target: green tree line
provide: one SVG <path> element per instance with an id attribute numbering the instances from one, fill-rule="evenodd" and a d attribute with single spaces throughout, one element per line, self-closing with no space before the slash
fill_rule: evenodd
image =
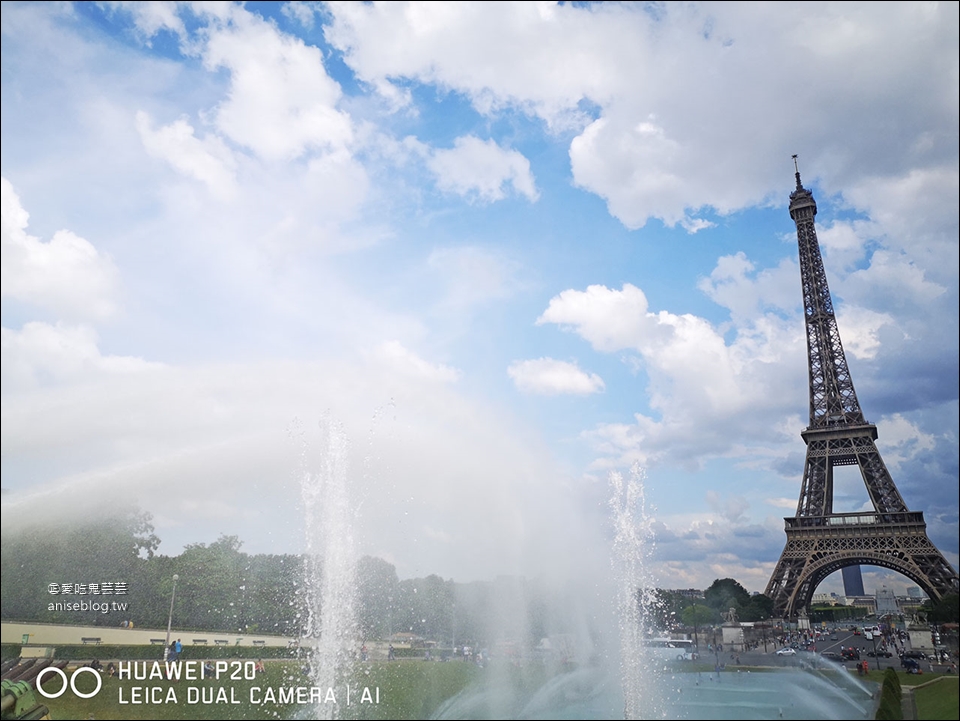
<path id="1" fill-rule="evenodd" d="M 177 629 L 272 634 L 298 637 L 307 626 L 308 611 L 303 556 L 288 554 L 246 554 L 238 537 L 222 535 L 216 542 L 189 544 L 176 556 L 163 555 L 149 515 L 133 508 L 97 520 L 63 525 L 37 525 L 2 531 L 0 600 L 3 620 L 116 626 L 125 621 L 144 628 L 166 628 L 175 574 L 177 579 L 173 620 Z M 503 577 L 490 582 L 458 583 L 434 575 L 400 581 L 394 566 L 381 558 L 361 557 L 356 572 L 358 636 L 365 639 L 383 639 L 401 633 L 436 642 L 442 646 L 492 644 L 505 638 L 533 645 L 552 633 L 563 633 L 575 623 L 564 615 L 562 594 L 540 582 L 517 577 Z M 55 609 L 55 603 L 83 601 L 119 601 L 127 604 L 126 612 L 67 611 Z M 124 584 L 125 594 L 107 596 L 90 594 L 90 584 Z M 74 586 L 69 594 L 51 594 L 51 584 Z M 77 584 L 87 585 L 87 595 L 76 594 Z"/>
<path id="2" fill-rule="evenodd" d="M 728 613 L 731 608 L 735 610 L 739 621 L 756 622 L 770 619 L 773 614 L 773 600 L 762 594 L 751 595 L 738 581 L 729 578 L 715 580 L 703 593 L 703 598 L 698 598 L 679 592 L 659 589 L 657 593 L 657 616 L 662 628 L 669 628 L 678 622 L 690 627 L 718 624 L 723 620 L 722 614 Z"/>

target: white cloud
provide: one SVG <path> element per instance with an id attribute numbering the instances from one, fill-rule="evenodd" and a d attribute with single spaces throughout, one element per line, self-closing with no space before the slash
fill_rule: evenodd
<path id="1" fill-rule="evenodd" d="M 540 115 L 557 127 L 582 123 L 583 116 L 575 107 L 583 96 L 597 101 L 608 98 L 616 79 L 624 80 L 633 74 L 605 52 L 591 52 L 602 48 L 605 41 L 617 45 L 626 40 L 633 29 L 631 21 L 598 11 L 611 19 L 600 27 L 585 21 L 586 14 L 541 3 L 495 4 L 487 7 L 481 4 L 431 2 L 427 3 L 388 3 L 377 6 L 352 3 L 331 3 L 333 22 L 324 29 L 327 40 L 344 52 L 347 61 L 361 79 L 383 92 L 400 84 L 395 79 L 406 77 L 464 91 L 481 112 L 490 112 L 514 103 Z"/>
<path id="2" fill-rule="evenodd" d="M 457 381 L 461 375 L 461 371 L 442 364 L 433 364 L 426 361 L 396 341 L 386 341 L 377 349 L 377 356 L 388 363 L 395 370 L 401 373 L 418 377 L 427 380 L 449 383 Z"/>
<path id="3" fill-rule="evenodd" d="M 868 240 L 871 235 L 876 233 L 876 226 L 872 223 L 861 221 L 848 222 L 844 221 L 837 221 L 828 225 L 817 228 L 818 239 L 825 262 L 836 272 L 849 270 L 864 257 Z"/>
<path id="4" fill-rule="evenodd" d="M 611 290 L 602 285 L 590 285 L 586 291 L 566 290 L 550 300 L 547 310 L 537 319 L 536 324 L 555 323 L 575 330 L 598 350 L 608 352 L 638 345 L 645 336 L 652 336 L 659 332 L 657 320 L 648 311 L 648 303 L 643 291 L 631 284 L 624 284 L 622 291 Z"/>
<path id="5" fill-rule="evenodd" d="M 635 425 L 607 424 L 584 434 L 606 456 L 621 464 L 638 461 L 646 465 L 668 457 L 684 466 L 695 465 L 711 455 L 732 453 L 735 444 L 739 455 L 750 455 L 749 446 L 781 441 L 782 430 L 776 421 L 785 413 L 802 406 L 802 342 L 802 333 L 777 316 L 764 316 L 736 327 L 737 333 L 729 344 L 721 333 L 704 319 L 691 315 L 676 315 L 663 311 L 651 313 L 643 291 L 627 283 L 620 291 L 592 285 L 585 291 L 567 290 L 552 299 L 537 324 L 554 323 L 577 333 L 599 351 L 608 353 L 627 349 L 638 353 L 649 380 L 648 394 L 650 407 L 661 416 L 658 420 L 636 413 Z M 734 438 L 751 439 L 739 443 Z"/>
<path id="6" fill-rule="evenodd" d="M 39 322 L 29 322 L 19 331 L 2 327 L 2 368 L 4 393 L 19 392 L 31 387 L 70 383 L 105 375 L 130 374 L 161 368 L 160 364 L 150 363 L 135 357 L 102 355 L 98 347 L 98 336 L 90 326 L 73 326 L 59 323 L 55 325 Z"/>
<path id="7" fill-rule="evenodd" d="M 604 391 L 604 382 L 598 375 L 581 370 L 576 363 L 561 361 L 550 358 L 541 358 L 514 362 L 506 370 L 519 391 L 547 395 L 571 394 L 585 395 Z"/>
<path id="8" fill-rule="evenodd" d="M 765 502 L 777 508 L 786 509 L 796 509 L 798 503 L 796 499 L 788 498 L 766 498 Z"/>
<path id="9" fill-rule="evenodd" d="M 235 162 L 231 152 L 218 136 L 210 135 L 202 140 L 194 136 L 194 128 L 183 118 L 156 130 L 152 128 L 149 116 L 141 110 L 136 116 L 136 126 L 146 150 L 152 156 L 166 161 L 183 174 L 205 183 L 215 195 L 223 199 L 230 199 L 236 195 Z"/>
<path id="10" fill-rule="evenodd" d="M 957 153 L 955 149 L 937 158 L 940 162 L 930 167 L 913 167 L 892 175 L 873 175 L 857 178 L 843 188 L 844 197 L 855 207 L 868 214 L 871 219 L 871 237 L 882 239 L 884 248 L 920 269 L 930 282 L 942 285 L 955 285 L 960 266 L 957 261 L 960 248 L 956 241 L 958 202 L 960 195 L 960 181 L 956 161 Z M 953 162 L 944 162 L 943 158 L 953 158 Z"/>
<path id="11" fill-rule="evenodd" d="M 903 255 L 886 250 L 877 250 L 872 254 L 868 268 L 855 271 L 844 279 L 842 288 L 845 293 L 849 291 L 856 294 L 856 298 L 873 298 L 881 295 L 886 303 L 894 306 L 898 304 L 909 304 L 919 306 L 931 303 L 945 294 L 946 288 L 942 285 L 927 279 L 926 272 Z"/>
<path id="12" fill-rule="evenodd" d="M 569 145 L 575 183 L 607 200 L 610 212 L 631 228 L 642 227 L 651 217 L 697 229 L 703 220 L 690 215 L 707 205 L 723 214 L 768 200 L 772 191 L 784 191 L 784 168 L 795 151 L 835 189 L 844 190 L 870 176 L 881 178 L 909 167 L 926 168 L 956 154 L 956 65 L 943 59 L 955 57 L 957 5 L 886 4 L 879 13 L 866 6 L 759 8 L 751 5 L 669 4 L 655 7 L 603 3 L 588 6 L 520 3 L 394 3 L 333 3 L 325 33 L 360 79 L 383 92 L 405 90 L 404 79 L 462 92 L 480 113 L 492 115 L 511 107 L 540 118 L 554 128 L 583 130 Z M 873 104 L 883 104 L 887 120 L 881 132 L 864 132 L 875 124 Z M 798 85 L 784 81 L 800 65 L 810 81 Z"/>
<path id="13" fill-rule="evenodd" d="M 312 29 L 314 25 L 314 20 L 316 3 L 295 1 L 282 3 L 281 12 L 287 17 L 294 20 L 307 29 Z"/>
<path id="14" fill-rule="evenodd" d="M 885 326 L 896 326 L 893 317 L 886 313 L 881 313 L 854 306 L 845 305 L 837 316 L 838 326 L 841 330 L 842 339 L 845 352 L 855 357 L 865 359 L 871 359 L 875 357 L 881 345 L 879 331 Z"/>
<path id="15" fill-rule="evenodd" d="M 26 233 L 29 216 L 10 182 L 4 177 L 2 183 L 2 279 L 2 295 L 52 311 L 62 318 L 75 319 L 104 318 L 116 311 L 117 271 L 112 260 L 99 252 L 91 243 L 68 230 L 57 231 L 48 243 Z"/>
<path id="16" fill-rule="evenodd" d="M 750 506 L 749 502 L 743 496 L 739 495 L 728 496 L 724 498 L 716 491 L 711 490 L 707 492 L 706 499 L 708 506 L 717 514 L 730 523 L 736 523 L 745 518 L 745 513 Z"/>
<path id="17" fill-rule="evenodd" d="M 177 12 L 181 3 L 170 0 L 158 0 L 154 2 L 145 3 L 139 2 L 110 2 L 104 3 L 110 7 L 123 9 L 131 14 L 135 26 L 146 43 L 149 46 L 153 37 L 162 30 L 167 30 L 173 32 L 182 40 L 186 39 L 187 33 L 184 25 Z"/>
<path id="18" fill-rule="evenodd" d="M 275 26 L 246 11 L 238 10 L 231 14 L 231 22 L 212 29 L 203 52 L 204 63 L 210 70 L 229 69 L 231 81 L 228 96 L 215 111 L 215 123 L 219 130 L 233 141 L 251 149 L 266 161 L 290 160 L 310 151 L 325 153 L 346 153 L 353 138 L 353 127 L 349 115 L 336 108 L 342 94 L 339 84 L 327 75 L 319 48 L 305 44 L 301 39 L 279 32 Z"/>
<path id="19" fill-rule="evenodd" d="M 934 449 L 936 445 L 935 435 L 922 431 L 919 427 L 901 414 L 897 413 L 878 421 L 878 442 L 882 444 L 884 460 L 889 467 L 895 469 L 901 466 L 906 462 Z"/>
<path id="20" fill-rule="evenodd" d="M 484 141 L 474 136 L 457 137 L 452 149 L 436 149 L 428 161 L 428 166 L 437 178 L 438 188 L 467 197 L 476 197 L 483 202 L 491 202 L 505 198 L 504 186 L 509 183 L 515 192 L 524 196 L 531 201 L 536 201 L 539 197 L 530 168 L 529 162 L 519 151 L 503 149 L 493 140 Z"/>
<path id="21" fill-rule="evenodd" d="M 691 234 L 694 234 L 702 230 L 715 227 L 716 223 L 702 219 L 686 217 L 679 221 L 680 225 Z"/>
<path id="22" fill-rule="evenodd" d="M 800 275 L 798 265 L 790 259 L 783 259 L 777 267 L 764 269 L 756 274 L 754 265 L 742 251 L 734 255 L 720 257 L 710 277 L 699 280 L 697 287 L 717 304 L 730 310 L 734 317 L 743 319 L 755 317 L 769 309 L 777 309 L 783 311 L 794 311 L 800 305 Z"/>

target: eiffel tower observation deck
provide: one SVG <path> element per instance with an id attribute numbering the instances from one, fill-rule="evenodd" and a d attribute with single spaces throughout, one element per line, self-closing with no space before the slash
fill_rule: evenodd
<path id="1" fill-rule="evenodd" d="M 909 510 L 875 446 L 877 427 L 864 418 L 845 357 L 822 260 L 815 227 L 816 203 L 810 190 L 803 187 L 795 155 L 796 189 L 790 195 L 789 211 L 797 230 L 809 369 L 809 426 L 800 433 L 807 447 L 805 466 L 796 516 L 785 520 L 787 543 L 764 593 L 774 601 L 774 614 L 788 619 L 804 615 L 817 586 L 829 575 L 847 566 L 870 565 L 892 569 L 911 579 L 934 600 L 959 591 L 958 574 L 928 538 L 922 512 Z M 833 513 L 834 466 L 858 465 L 873 508 L 869 513 Z"/>

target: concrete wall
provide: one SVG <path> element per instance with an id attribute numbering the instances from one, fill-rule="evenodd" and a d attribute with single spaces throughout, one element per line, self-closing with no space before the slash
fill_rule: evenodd
<path id="1" fill-rule="evenodd" d="M 83 639 L 99 639 L 102 645 L 155 645 L 163 647 L 167 630 L 94 626 L 73 626 L 50 624 L 3 622 L 0 626 L 0 638 L 3 644 L 23 644 L 47 646 L 70 645 L 79 645 L 84 643 Z M 298 640 L 280 636 L 227 634 L 222 632 L 187 631 L 174 628 L 171 632 L 171 641 L 180 639 L 183 646 L 215 647 L 220 646 L 239 646 L 288 647 L 297 645 Z"/>

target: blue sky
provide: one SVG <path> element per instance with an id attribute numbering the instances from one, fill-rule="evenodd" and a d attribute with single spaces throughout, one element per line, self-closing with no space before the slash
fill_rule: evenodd
<path id="1" fill-rule="evenodd" d="M 784 544 L 782 517 L 794 511 L 799 493 L 807 403 L 806 364 L 794 228 L 787 211 L 795 154 L 819 204 L 818 229 L 847 355 L 865 415 L 880 428 L 878 446 L 910 508 L 925 511 L 931 537 L 955 566 L 958 560 L 958 8 L 957 4 L 640 4 L 4 3 L 2 52 L 3 302 L 3 476 L 5 520 L 30 507 L 75 515 L 124 498 L 151 512 L 165 551 L 235 533 L 252 553 L 302 550 L 301 444 L 318 447 L 321 418 L 341 423 L 350 439 L 357 550 L 390 559 L 403 577 L 431 573 L 459 579 L 608 567 L 610 472 L 643 466 L 657 537 L 657 575 L 665 587 L 703 587 L 726 575 L 762 591 Z M 859 479 L 840 477 L 837 506 L 852 511 L 868 501 Z M 866 584 L 906 582 L 871 572 Z"/>

